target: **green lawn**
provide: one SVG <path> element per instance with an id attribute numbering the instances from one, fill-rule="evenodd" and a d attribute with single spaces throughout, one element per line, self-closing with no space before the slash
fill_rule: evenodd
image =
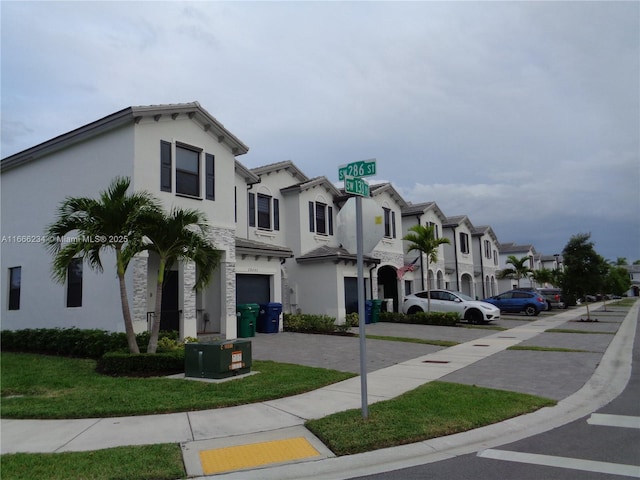
<path id="1" fill-rule="evenodd" d="M 495 423 L 549 406 L 556 405 L 554 400 L 518 393 L 436 381 L 424 385 L 391 400 L 373 404 L 369 408 L 369 418 L 364 420 L 360 409 L 341 412 L 320 419 L 308 421 L 305 425 L 328 446 L 336 455 L 346 455 L 415 442 L 456 433 Z"/>
<path id="2" fill-rule="evenodd" d="M 186 477 L 180 446 L 176 444 L 162 444 L 158 445 L 120 447 L 88 452 L 73 452 L 38 454 L 11 454 L 0 457 L 3 480 L 32 480 L 36 479 L 57 480 L 148 480 L 172 480 Z"/>
<path id="3" fill-rule="evenodd" d="M 1 357 L 1 396 L 0 415 L 4 418 L 88 418 L 166 413 L 217 408 L 250 403 L 288 396 L 312 390 L 352 377 L 352 373 L 266 361 L 253 361 L 252 371 L 261 373 L 237 380 L 216 384 L 187 380 L 151 378 L 110 377 L 95 373 L 95 360 L 2 352 Z"/>
<path id="4" fill-rule="evenodd" d="M 254 362 L 254 369 L 262 373 L 239 380 L 218 384 L 204 384 L 200 382 L 154 378 L 113 378 L 95 374 L 95 361 L 26 354 L 1 353 L 2 418 L 70 418 L 174 412 L 221 407 L 264 400 L 302 392 L 350 377 L 350 373 L 271 362 Z M 308 422 L 307 426 L 337 454 L 342 455 L 409 443 L 472 429 L 536 410 L 544 406 L 553 405 L 555 401 L 517 393 L 441 382 L 432 382 L 392 400 L 370 405 L 370 419 L 363 421 L 360 410 L 351 410 Z M 67 479 L 115 480 L 176 479 L 186 477 L 179 445 L 158 445 L 121 447 L 88 452 L 71 452 L 51 454 L 7 454 L 0 457 L 3 480 L 43 478 L 58 480 Z"/>

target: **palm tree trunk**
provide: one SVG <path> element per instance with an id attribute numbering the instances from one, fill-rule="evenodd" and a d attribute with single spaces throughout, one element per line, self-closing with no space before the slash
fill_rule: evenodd
<path id="1" fill-rule="evenodd" d="M 163 285 L 166 262 L 161 257 L 158 273 L 156 288 L 156 296 L 154 316 L 149 342 L 147 349 L 147 353 L 156 353 L 161 321 L 161 309 L 162 301 Z"/>
<path id="2" fill-rule="evenodd" d="M 121 253 L 119 249 L 116 249 L 117 274 L 119 281 L 121 303 L 126 335 L 129 349 L 131 353 L 138 354 L 139 350 L 136 339 L 136 335 L 134 331 L 127 295 L 125 279 L 125 272 L 122 263 Z"/>
<path id="3" fill-rule="evenodd" d="M 430 310 L 431 306 L 430 304 L 431 300 L 431 296 L 430 292 L 431 288 L 430 282 L 429 271 L 429 257 L 427 254 L 426 259 L 426 265 L 427 285 L 427 300 L 428 300 L 427 304 L 428 308 L 428 312 L 426 313 L 430 314 Z"/>

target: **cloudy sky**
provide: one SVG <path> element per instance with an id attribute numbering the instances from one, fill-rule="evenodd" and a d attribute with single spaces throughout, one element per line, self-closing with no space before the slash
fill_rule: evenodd
<path id="1" fill-rule="evenodd" d="M 408 202 L 436 201 L 447 216 L 466 214 L 475 225 L 491 225 L 502 242 L 532 244 L 540 254 L 560 253 L 573 233 L 591 232 L 596 251 L 608 259 L 640 260 L 640 2 L 634 2 L 170 2 L 1 2 L 2 158 L 129 106 L 197 101 L 251 148 L 248 154 L 238 159 L 250 168 L 283 160 L 293 160 L 308 177 L 323 175 L 337 182 L 339 164 L 376 157 L 378 176 L 372 181 L 390 181 Z"/>

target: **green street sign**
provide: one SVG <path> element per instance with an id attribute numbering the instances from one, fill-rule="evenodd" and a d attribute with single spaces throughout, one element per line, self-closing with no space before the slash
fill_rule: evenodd
<path id="1" fill-rule="evenodd" d="M 344 180 L 348 177 L 360 178 L 361 177 L 372 176 L 376 174 L 376 160 L 374 159 L 368 160 L 358 161 L 345 165 L 339 167 L 339 180 Z"/>
<path id="2" fill-rule="evenodd" d="M 344 179 L 345 183 L 345 192 L 347 193 L 365 197 L 369 197 L 369 184 L 364 180 L 360 178 L 347 177 Z"/>

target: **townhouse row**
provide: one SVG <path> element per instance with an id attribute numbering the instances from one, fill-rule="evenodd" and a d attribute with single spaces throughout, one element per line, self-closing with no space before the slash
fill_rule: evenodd
<path id="1" fill-rule="evenodd" d="M 1 265 L 6 285 L 1 304 L 2 328 L 78 327 L 121 331 L 123 326 L 114 255 L 108 253 L 103 257 L 104 273 L 96 273 L 81 263 L 70 268 L 66 284 L 58 284 L 51 280 L 51 258 L 42 241 L 43 230 L 55 219 L 56 208 L 68 196 L 96 197 L 117 176 L 130 177 L 133 190 L 152 192 L 168 210 L 174 206 L 199 209 L 207 215 L 213 241 L 223 256 L 210 284 L 202 291 L 194 291 L 195 266 L 188 262 L 175 265 L 165 278 L 162 305 L 162 328 L 179 330 L 182 337 L 216 333 L 228 339 L 237 337 L 236 304 L 282 302 L 284 312 L 322 313 L 344 321 L 346 314 L 357 310 L 357 269 L 355 252 L 346 250 L 339 240 L 340 229 L 356 227 L 336 221 L 349 197 L 326 177 L 308 178 L 291 160 L 249 169 L 237 160 L 249 148 L 197 102 L 182 104 L 130 107 L 1 160 L 2 233 Z M 558 268 L 558 257 L 540 257 L 532 246 L 501 245 L 490 226 L 474 226 L 467 216 L 447 217 L 435 202 L 408 204 L 390 183 L 371 185 L 371 199 L 383 213 L 384 237 L 364 255 L 365 297 L 384 299 L 388 308 L 399 309 L 404 295 L 427 287 L 453 289 L 481 299 L 512 287 L 511 281 L 502 282 L 496 278 L 508 255 L 530 256 L 533 268 Z M 145 331 L 154 312 L 158 257 L 143 252 L 133 259 L 126 274 L 127 289 L 136 331 Z M 438 262 L 426 266 L 425 259 L 416 252 L 408 253 L 404 233 L 415 224 L 430 224 L 451 243 L 440 247 Z"/>

